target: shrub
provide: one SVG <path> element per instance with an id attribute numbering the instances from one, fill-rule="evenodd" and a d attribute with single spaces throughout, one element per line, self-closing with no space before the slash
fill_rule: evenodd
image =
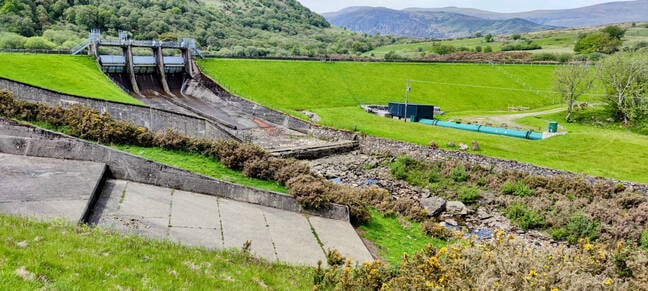
<path id="1" fill-rule="evenodd" d="M 640 240 L 640 246 L 645 249 L 648 250 L 648 229 L 644 229 L 642 232 Z"/>
<path id="2" fill-rule="evenodd" d="M 472 204 L 476 202 L 480 197 L 479 190 L 477 187 L 465 187 L 465 186 L 458 190 L 458 196 L 460 201 L 466 204 Z"/>
<path id="3" fill-rule="evenodd" d="M 36 50 L 41 49 L 48 50 L 52 49 L 56 47 L 56 46 L 57 45 L 42 37 L 29 37 L 31 38 L 27 38 L 24 44 L 25 49 L 34 49 Z"/>
<path id="4" fill-rule="evenodd" d="M 229 168 L 236 170 L 242 170 L 245 162 L 249 160 L 256 159 L 262 159 L 266 158 L 267 153 L 262 149 L 255 145 L 247 143 L 238 143 L 236 148 L 230 148 L 229 150 L 221 152 L 219 158 L 222 163 Z"/>
<path id="5" fill-rule="evenodd" d="M 566 226 L 556 229 L 552 230 L 550 233 L 554 239 L 559 240 L 567 240 L 571 244 L 576 244 L 581 238 L 587 239 L 591 241 L 595 238 L 599 224 L 599 223 L 588 218 L 581 212 L 573 214 L 570 218 Z"/>
<path id="6" fill-rule="evenodd" d="M 533 61 L 556 61 L 558 60 L 556 55 L 551 53 L 535 53 L 531 55 L 530 58 Z"/>
<path id="7" fill-rule="evenodd" d="M 531 196 L 534 194 L 534 190 L 529 188 L 522 180 L 515 182 L 509 180 L 503 184 L 502 183 L 501 189 L 502 193 L 507 195 L 524 196 Z"/>
<path id="8" fill-rule="evenodd" d="M 329 193 L 329 186 L 323 179 L 315 177 L 311 175 L 299 175 L 299 176 L 291 178 L 286 185 L 291 195 L 303 206 L 308 209 L 320 209 L 329 206 L 330 202 L 330 198 L 327 194 Z"/>
<path id="9" fill-rule="evenodd" d="M 543 216 L 532 209 L 530 209 L 525 205 L 518 202 L 514 202 L 506 209 L 505 213 L 507 218 L 508 218 L 515 224 L 524 230 L 540 228 L 544 225 L 545 221 Z"/>
<path id="10" fill-rule="evenodd" d="M 422 222 L 420 226 L 423 232 L 432 237 L 444 240 L 448 240 L 454 237 L 454 232 L 447 228 L 442 226 L 434 220 L 429 219 L 423 222 Z"/>
<path id="11" fill-rule="evenodd" d="M 327 262 L 329 266 L 334 267 L 343 265 L 345 263 L 346 259 L 337 249 L 328 249 L 325 254 L 326 254 Z"/>
<path id="12" fill-rule="evenodd" d="M 310 168 L 305 164 L 295 159 L 281 159 L 280 161 L 276 161 L 280 164 L 277 170 L 274 175 L 274 180 L 283 185 L 286 185 L 287 181 L 294 177 L 302 175 L 307 175 L 311 173 Z"/>
<path id="13" fill-rule="evenodd" d="M 450 174 L 450 178 L 456 182 L 464 182 L 467 180 L 468 176 L 466 169 L 464 165 L 461 163 L 451 170 Z"/>

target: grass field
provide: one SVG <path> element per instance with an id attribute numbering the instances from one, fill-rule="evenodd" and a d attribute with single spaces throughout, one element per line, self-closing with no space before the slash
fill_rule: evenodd
<path id="1" fill-rule="evenodd" d="M 404 253 L 411 255 L 424 248 L 428 243 L 438 248 L 445 246 L 448 242 L 427 236 L 421 229 L 419 223 L 409 221 L 406 219 L 401 219 L 392 216 L 388 217 L 383 216 L 377 211 L 371 208 L 372 220 L 368 223 L 360 227 L 361 236 L 373 243 L 378 247 L 380 256 L 389 263 L 396 266 L 402 261 L 402 257 Z"/>
<path id="2" fill-rule="evenodd" d="M 9 79 L 14 80 L 64 93 L 133 104 L 141 104 L 143 103 L 133 98 L 124 92 L 99 70 L 94 60 L 88 56 L 49 55 L 30 54 L 0 53 L 0 76 Z"/>
<path id="3" fill-rule="evenodd" d="M 433 49 L 434 45 L 451 45 L 457 47 L 464 47 L 473 50 L 478 46 L 484 48 L 489 45 L 494 51 L 499 51 L 506 44 L 512 44 L 516 42 L 510 36 L 496 36 L 494 42 L 486 43 L 484 37 L 479 37 L 449 40 L 424 42 L 408 44 L 399 44 L 379 47 L 363 54 L 363 56 L 368 57 L 383 58 L 386 53 L 393 51 L 399 55 L 411 58 L 420 58 L 422 53 L 426 55 L 434 55 Z M 599 29 L 603 27 L 590 27 L 588 28 L 575 28 L 551 31 L 545 31 L 522 34 L 523 38 L 531 40 L 542 47 L 541 49 L 531 50 L 528 52 L 537 53 L 543 52 L 552 53 L 574 53 L 573 48 L 577 41 L 580 34 L 588 33 Z M 648 28 L 639 26 L 634 27 L 626 27 L 627 31 L 624 40 L 624 46 L 632 46 L 641 41 L 648 41 Z"/>
<path id="4" fill-rule="evenodd" d="M 100 229 L 93 229 L 83 226 L 70 226 L 62 222 L 44 223 L 0 215 L 0 285 L 2 290 L 109 290 L 259 290 L 263 289 L 286 290 L 309 290 L 312 285 L 312 268 L 287 266 L 253 258 L 237 250 L 215 251 L 180 246 L 169 242 L 162 242 L 136 237 L 123 235 Z"/>
<path id="5" fill-rule="evenodd" d="M 288 193 L 287 189 L 276 182 L 248 178 L 242 172 L 233 170 L 226 167 L 219 162 L 201 155 L 182 152 L 172 151 L 154 147 L 144 147 L 125 145 L 113 145 L 113 147 L 126 152 L 162 163 L 207 176 L 241 185 L 283 193 Z"/>
<path id="6" fill-rule="evenodd" d="M 554 66 L 510 65 L 501 66 L 458 64 L 333 63 L 209 59 L 199 62 L 203 70 L 233 92 L 247 98 L 287 112 L 304 109 L 318 113 L 322 119 L 321 124 L 343 129 L 356 129 L 362 133 L 426 145 L 432 140 L 443 147 L 449 142 L 470 144 L 473 140 L 478 141 L 481 147 L 479 154 L 530 163 L 546 167 L 637 182 L 648 183 L 648 138 L 622 129 L 605 129 L 575 124 L 560 124 L 569 134 L 540 141 L 533 141 L 406 123 L 367 114 L 358 106 L 363 103 L 384 104 L 390 101 L 403 101 L 405 93 L 405 79 L 430 80 L 435 82 L 411 82 L 410 102 L 432 103 L 455 115 L 476 111 L 486 114 L 490 111 L 506 111 L 508 106 L 526 106 L 536 110 L 543 108 L 555 108 L 559 98 L 552 91 Z M 539 129 L 545 129 L 548 121 L 561 121 L 565 118 L 559 114 L 536 118 L 526 118 L 520 122 Z"/>

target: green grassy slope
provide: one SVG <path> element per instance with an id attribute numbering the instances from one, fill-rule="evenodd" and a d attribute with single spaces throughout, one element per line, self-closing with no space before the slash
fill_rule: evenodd
<path id="1" fill-rule="evenodd" d="M 95 290 L 116 289 L 139 290 L 207 290 L 211 289 L 232 290 L 258 290 L 262 289 L 299 290 L 311 289 L 312 282 L 312 269 L 307 267 L 294 267 L 252 258 L 239 251 L 209 251 L 202 249 L 179 246 L 168 242 L 161 242 L 118 234 L 104 230 L 58 223 L 43 223 L 0 215 L 0 284 L 3 290 Z"/>
<path id="2" fill-rule="evenodd" d="M 210 60 L 200 62 L 202 69 L 232 92 L 266 105 L 287 111 L 306 109 L 317 113 L 322 117 L 321 124 L 343 129 L 354 129 L 367 134 L 412 142 L 427 145 L 431 140 L 444 147 L 449 141 L 469 144 L 473 140 L 478 141 L 481 147 L 480 154 L 525 162 L 547 167 L 632 181 L 648 183 L 648 142 L 648 137 L 620 130 L 612 130 L 574 124 L 561 124 L 569 134 L 540 141 L 533 141 L 407 123 L 366 114 L 358 105 L 365 103 L 383 103 L 404 100 L 405 78 L 433 80 L 438 83 L 412 83 L 411 101 L 439 105 L 444 110 L 459 115 L 463 112 L 478 111 L 483 112 L 505 110 L 510 105 L 538 108 L 558 102 L 557 96 L 550 92 L 553 81 L 553 66 L 509 65 L 500 66 L 455 64 L 331 63 L 239 60 Z M 522 122 L 543 131 L 549 120 L 562 121 L 564 117 L 558 113 L 547 117 L 527 118 Z"/>
<path id="3" fill-rule="evenodd" d="M 506 110 L 508 106 L 524 106 L 533 108 L 550 105 L 559 101 L 556 94 L 552 92 L 554 66 L 497 66 L 486 64 L 419 64 L 397 63 L 361 63 L 339 62 L 333 63 L 215 59 L 209 59 L 198 62 L 202 70 L 235 93 L 282 110 L 290 110 L 317 109 L 356 106 L 362 104 L 385 104 L 391 101 L 404 102 L 406 79 L 410 79 L 412 90 L 409 95 L 411 103 L 431 103 L 441 107 L 444 111 L 487 110 Z"/>
<path id="4" fill-rule="evenodd" d="M 114 84 L 110 79 L 97 69 L 97 65 L 91 57 L 85 56 L 51 55 L 29 54 L 0 53 L 0 76 L 9 79 L 57 91 L 64 93 L 133 104 L 142 104 L 141 102 L 131 97 Z"/>

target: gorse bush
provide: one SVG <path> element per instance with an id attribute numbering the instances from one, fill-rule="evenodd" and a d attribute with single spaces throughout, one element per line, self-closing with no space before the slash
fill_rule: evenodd
<path id="1" fill-rule="evenodd" d="M 345 290 L 470 290 L 478 289 L 509 290 L 585 290 L 589 289 L 634 290 L 645 289 L 648 273 L 648 255 L 645 251 L 619 246 L 610 248 L 605 245 L 584 242 L 574 247 L 559 246 L 555 247 L 531 245 L 501 231 L 496 230 L 492 241 L 480 241 L 466 240 L 438 249 L 430 245 L 411 256 L 404 255 L 401 263 L 396 267 L 387 265 L 378 261 L 364 263 L 355 267 L 348 261 L 344 266 L 337 266 L 324 270 L 320 268 L 315 273 L 315 283 L 318 288 Z"/>
<path id="2" fill-rule="evenodd" d="M 468 176 L 465 166 L 462 162 L 450 171 L 450 177 L 456 182 L 464 182 L 467 180 Z"/>
<path id="3" fill-rule="evenodd" d="M 510 181 L 508 181 L 503 184 L 502 183 L 501 189 L 502 193 L 507 195 L 526 196 L 532 196 L 534 193 L 533 189 L 531 189 L 524 183 L 525 182 L 521 180 L 516 182 Z"/>
<path id="4" fill-rule="evenodd" d="M 582 213 L 576 213 L 570 217 L 568 222 L 566 226 L 550 231 L 553 238 L 559 240 L 567 240 L 571 244 L 576 244 L 579 240 L 583 238 L 589 241 L 593 241 L 597 233 L 597 229 L 599 225 L 599 223 L 587 217 Z"/>
<path id="5" fill-rule="evenodd" d="M 505 214 L 512 222 L 524 230 L 540 228 L 544 227 L 545 220 L 543 216 L 534 210 L 519 202 L 514 202 L 506 209 Z"/>
<path id="6" fill-rule="evenodd" d="M 460 188 L 458 192 L 458 196 L 460 201 L 466 204 L 472 204 L 476 202 L 479 198 L 480 197 L 479 190 L 477 187 L 467 187 L 463 186 L 465 187 Z"/>

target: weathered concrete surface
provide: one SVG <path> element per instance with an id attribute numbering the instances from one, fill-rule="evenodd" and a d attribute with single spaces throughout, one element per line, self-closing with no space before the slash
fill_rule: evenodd
<path id="1" fill-rule="evenodd" d="M 280 261 L 300 265 L 316 266 L 318 261 L 326 262 L 323 250 L 317 242 L 316 233 L 323 237 L 326 247 L 337 249 L 359 261 L 371 260 L 370 254 L 349 223 L 337 220 L 309 218 L 314 222 L 312 229 L 307 218 L 302 214 L 210 196 L 120 180 L 108 180 L 90 221 L 103 227 L 112 228 L 121 231 L 163 240 L 167 239 L 191 246 L 198 246 L 215 249 L 220 248 L 242 248 L 246 242 L 250 242 L 250 252 L 271 261 Z"/>
<path id="2" fill-rule="evenodd" d="M 303 209 L 293 197 L 282 194 L 239 185 L 215 179 L 158 163 L 114 149 L 60 134 L 47 131 L 20 124 L 0 118 L 0 152 L 26 156 L 47 157 L 98 162 L 107 164 L 114 178 L 127 180 L 186 191 L 211 195 L 229 199 L 272 207 L 295 212 L 299 212 L 331 218 L 349 221 L 349 214 L 348 207 L 340 205 L 333 205 L 329 208 L 315 211 Z"/>
<path id="3" fill-rule="evenodd" d="M 100 163 L 19 156 L 0 153 L 0 212 L 15 215 L 21 215 L 39 218 L 52 218 L 57 217 L 64 218 L 74 223 L 78 223 L 84 213 L 87 204 L 99 182 L 104 174 L 105 164 Z"/>
<path id="4" fill-rule="evenodd" d="M 345 257 L 353 259 L 354 262 L 362 263 L 366 261 L 373 262 L 373 257 L 351 225 L 343 222 L 319 217 L 310 217 L 309 220 L 314 230 L 317 234 L 323 245 L 323 250 L 336 249 Z"/>
<path id="5" fill-rule="evenodd" d="M 172 107 L 175 110 L 170 112 L 169 107 L 158 108 L 128 104 L 95 99 L 66 94 L 34 86 L 0 77 L 0 88 L 14 93 L 17 98 L 58 106 L 68 107 L 74 104 L 81 104 L 98 110 L 101 112 L 107 112 L 117 119 L 130 121 L 139 126 L 145 127 L 153 131 L 157 131 L 172 128 L 188 135 L 202 137 L 229 139 L 236 139 L 231 133 L 226 130 L 220 125 L 191 113 L 176 106 Z"/>

